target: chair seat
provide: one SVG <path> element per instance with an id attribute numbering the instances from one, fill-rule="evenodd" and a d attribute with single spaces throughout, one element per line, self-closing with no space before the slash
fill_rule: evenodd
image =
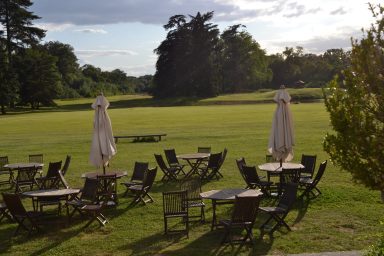
<path id="1" fill-rule="evenodd" d="M 251 225 L 252 223 L 253 222 L 248 222 L 234 223 L 230 220 L 229 219 L 227 220 L 220 220 L 219 223 L 225 226 L 240 227 L 246 226 L 247 225 Z"/>
<path id="2" fill-rule="evenodd" d="M 279 207 L 259 207 L 260 210 L 266 212 L 282 213 L 285 213 L 287 210 L 285 208 Z"/>
<path id="3" fill-rule="evenodd" d="M 121 182 L 121 184 L 126 186 L 127 187 L 133 186 L 136 185 L 141 185 L 142 183 L 142 181 L 129 181 L 125 182 Z"/>
<path id="4" fill-rule="evenodd" d="M 204 202 L 193 201 L 189 201 L 188 203 L 188 207 L 203 207 L 205 206 Z"/>
<path id="5" fill-rule="evenodd" d="M 86 206 L 85 204 L 82 208 L 81 206 L 81 210 L 90 211 L 97 211 L 101 209 L 102 205 L 98 204 L 91 204 L 93 205 L 88 204 Z"/>
<path id="6" fill-rule="evenodd" d="M 301 177 L 299 181 L 300 184 L 305 184 L 309 185 L 312 184 L 313 180 L 309 177 Z"/>
<path id="7" fill-rule="evenodd" d="M 187 216 L 187 212 L 179 212 L 181 213 L 173 214 L 166 214 L 163 216 L 168 217 L 183 217 Z"/>
<path id="8" fill-rule="evenodd" d="M 80 207 L 86 205 L 92 204 L 92 203 L 87 201 L 81 200 L 74 200 L 70 201 L 66 201 L 68 202 L 65 204 L 77 207 Z"/>
<path id="9" fill-rule="evenodd" d="M 0 208 L 1 210 L 6 209 L 8 208 L 6 206 L 5 203 L 0 203 Z"/>
<path id="10" fill-rule="evenodd" d="M 129 187 L 129 190 L 134 191 L 141 191 L 143 186 L 141 185 L 133 185 Z"/>

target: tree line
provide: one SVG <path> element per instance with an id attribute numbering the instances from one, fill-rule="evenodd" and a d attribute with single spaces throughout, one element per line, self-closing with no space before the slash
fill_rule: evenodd
<path id="1" fill-rule="evenodd" d="M 194 16 L 175 15 L 171 17 L 164 27 L 168 32 L 166 38 L 154 51 L 158 56 L 154 78 L 153 95 L 160 98 L 178 96 L 209 97 L 224 93 L 232 93 L 257 90 L 263 88 L 278 88 L 282 83 L 291 87 L 322 87 L 336 75 L 342 75 L 341 71 L 350 65 L 350 53 L 340 49 L 330 49 L 320 55 L 304 53 L 302 47 L 291 48 L 287 47 L 282 53 L 268 55 L 244 28 L 246 27 L 240 24 L 231 26 L 221 33 L 218 29 L 216 24 L 209 22 L 213 17 L 213 11 L 203 14 L 198 13 Z"/>
<path id="2" fill-rule="evenodd" d="M 0 32 L 0 105 L 2 113 L 16 105 L 27 106 L 36 109 L 42 106 L 54 105 L 53 99 L 64 98 L 91 97 L 103 92 L 107 95 L 147 92 L 158 98 L 183 96 L 190 97 L 208 97 L 224 93 L 252 91 L 262 88 L 276 88 L 281 84 L 293 86 L 322 87 L 344 68 L 349 65 L 349 52 L 345 52 L 341 49 L 332 49 L 320 55 L 304 54 L 301 47 L 287 48 L 280 54 L 268 55 L 244 28 L 241 24 L 232 26 L 220 33 L 216 24 L 211 23 L 213 12 L 191 16 L 178 15 L 172 16 L 164 27 L 168 32 L 166 38 L 154 51 L 158 56 L 155 74 L 138 77 L 128 76 L 123 70 L 104 71 L 90 64 L 79 66 L 73 47 L 57 41 L 42 43 L 46 31 L 32 25 L 39 17 L 27 10 L 33 4 L 30 0 L 2 0 L 0 4 L 0 22 L 2 26 Z"/>

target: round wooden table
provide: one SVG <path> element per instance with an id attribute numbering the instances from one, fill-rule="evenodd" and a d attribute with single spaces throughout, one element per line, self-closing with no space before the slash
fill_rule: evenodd
<path id="1" fill-rule="evenodd" d="M 194 174 L 199 174 L 198 171 L 199 166 L 201 165 L 202 161 L 208 159 L 210 155 L 210 153 L 190 153 L 188 154 L 183 154 L 177 155 L 177 158 L 185 160 L 189 165 L 191 168 L 188 172 L 184 178 L 185 180 Z"/>
<path id="2" fill-rule="evenodd" d="M 51 198 L 49 197 L 56 198 L 64 198 L 67 200 L 69 200 L 80 192 L 80 189 L 48 189 L 44 190 L 39 190 L 23 192 L 21 196 L 32 198 L 33 207 L 34 211 L 37 211 L 37 206 L 36 202 L 37 202 L 39 198 Z"/>
<path id="3" fill-rule="evenodd" d="M 216 205 L 227 204 L 233 204 L 236 197 L 237 196 L 262 196 L 263 194 L 260 190 L 256 189 L 245 189 L 233 188 L 231 189 L 211 190 L 209 191 L 200 193 L 200 196 L 204 199 L 211 199 L 212 203 L 212 209 L 213 215 L 212 219 L 211 230 L 218 226 L 217 222 L 216 209 Z"/>
<path id="4" fill-rule="evenodd" d="M 127 171 L 109 171 L 105 173 L 101 172 L 90 172 L 84 173 L 80 176 L 83 178 L 97 179 L 97 176 L 106 175 L 116 175 L 116 178 L 120 178 L 126 176 L 127 176 Z"/>

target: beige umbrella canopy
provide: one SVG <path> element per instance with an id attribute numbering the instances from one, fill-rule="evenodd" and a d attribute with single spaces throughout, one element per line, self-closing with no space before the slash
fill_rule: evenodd
<path id="1" fill-rule="evenodd" d="M 288 92 L 286 91 L 284 86 L 281 86 L 274 97 L 274 101 L 277 102 L 277 108 L 274 115 L 272 123 L 272 128 L 268 145 L 268 150 L 272 155 L 275 159 L 281 162 L 291 161 L 293 158 L 294 135 L 292 116 L 290 109 L 290 102 L 291 98 Z"/>
<path id="2" fill-rule="evenodd" d="M 89 159 L 90 163 L 98 168 L 102 166 L 103 167 L 103 171 L 105 174 L 105 166 L 107 166 L 109 161 L 117 152 L 116 146 L 114 140 L 111 123 L 110 119 L 107 112 L 107 108 L 109 107 L 109 102 L 103 95 L 99 95 L 96 99 L 96 101 L 92 104 L 92 108 L 95 109 L 93 136 L 91 148 L 90 155 Z"/>

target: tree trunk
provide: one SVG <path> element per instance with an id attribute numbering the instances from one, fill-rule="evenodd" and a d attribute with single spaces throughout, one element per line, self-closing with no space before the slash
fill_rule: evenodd
<path id="1" fill-rule="evenodd" d="M 381 199 L 384 204 L 384 189 L 382 189 L 381 192 Z"/>

